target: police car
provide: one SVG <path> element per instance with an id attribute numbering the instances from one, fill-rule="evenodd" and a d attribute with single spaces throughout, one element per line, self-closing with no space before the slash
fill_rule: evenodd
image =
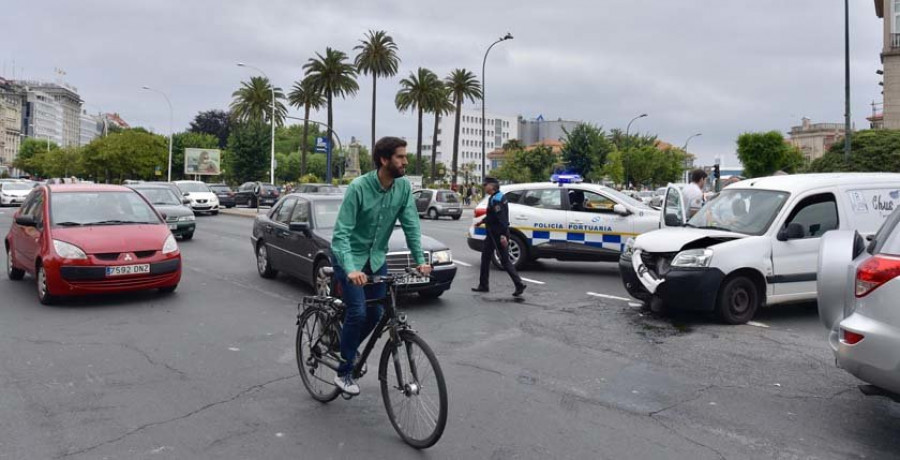
<path id="1" fill-rule="evenodd" d="M 660 228 L 660 212 L 641 202 L 605 186 L 583 183 L 579 175 L 553 175 L 550 182 L 506 185 L 500 187 L 509 202 L 510 237 L 509 246 L 510 258 L 517 269 L 538 258 L 552 258 L 565 261 L 617 261 L 628 239 L 642 233 Z M 479 222 L 486 213 L 487 197 L 476 206 L 474 220 L 467 233 L 467 243 L 470 248 L 480 252 L 486 235 L 486 228 Z M 499 263 L 495 254 L 495 263 Z"/>

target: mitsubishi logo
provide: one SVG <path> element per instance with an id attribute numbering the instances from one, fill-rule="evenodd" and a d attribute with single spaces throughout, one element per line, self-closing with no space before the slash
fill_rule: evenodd
<path id="1" fill-rule="evenodd" d="M 132 261 L 133 259 L 134 258 L 130 255 L 132 254 L 126 254 L 124 258 L 124 261 Z"/>

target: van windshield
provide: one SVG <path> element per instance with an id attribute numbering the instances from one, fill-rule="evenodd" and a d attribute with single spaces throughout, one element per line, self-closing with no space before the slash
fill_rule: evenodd
<path id="1" fill-rule="evenodd" d="M 750 235 L 761 235 L 765 233 L 790 195 L 786 192 L 762 190 L 739 190 L 726 190 L 702 207 L 690 220 L 685 226 L 699 228 L 716 229 Z"/>

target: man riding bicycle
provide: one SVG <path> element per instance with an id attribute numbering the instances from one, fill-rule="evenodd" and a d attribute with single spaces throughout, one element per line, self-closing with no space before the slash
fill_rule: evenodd
<path id="1" fill-rule="evenodd" d="M 395 222 L 399 220 L 405 235 L 407 244 L 418 271 L 424 275 L 430 274 L 432 268 L 425 259 L 421 244 L 421 234 L 418 214 L 409 181 L 401 178 L 405 175 L 407 163 L 406 141 L 395 137 L 383 137 L 374 145 L 373 158 L 376 169 L 354 180 L 345 192 L 332 237 L 332 249 L 335 281 L 339 284 L 346 310 L 340 341 L 341 363 L 333 383 L 347 394 L 358 396 L 360 389 L 353 379 L 352 370 L 359 346 L 377 324 L 383 312 L 383 306 L 378 304 L 367 307 L 366 300 L 384 298 L 387 292 L 384 284 L 366 285 L 370 275 L 387 275 L 386 253 Z"/>

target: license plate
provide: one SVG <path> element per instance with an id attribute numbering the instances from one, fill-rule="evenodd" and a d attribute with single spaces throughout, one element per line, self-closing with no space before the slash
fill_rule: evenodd
<path id="1" fill-rule="evenodd" d="M 430 281 L 429 278 L 425 277 L 411 276 L 404 279 L 402 283 L 397 283 L 400 284 L 409 285 L 426 284 Z"/>
<path id="2" fill-rule="evenodd" d="M 169 224 L 168 227 L 171 230 L 176 230 L 178 228 L 177 224 Z"/>
<path id="3" fill-rule="evenodd" d="M 117 276 L 139 274 L 150 274 L 150 264 L 142 264 L 140 265 L 118 266 L 106 267 L 106 274 L 108 277 Z"/>
<path id="4" fill-rule="evenodd" d="M 457 208 L 450 208 L 449 211 L 452 212 L 457 212 L 460 210 Z"/>

